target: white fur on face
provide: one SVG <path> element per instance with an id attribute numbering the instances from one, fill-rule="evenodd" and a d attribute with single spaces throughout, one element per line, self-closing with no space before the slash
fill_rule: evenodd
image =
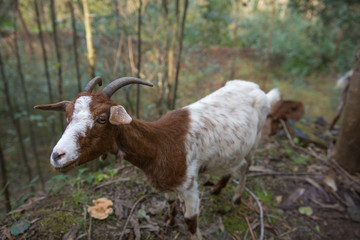
<path id="1" fill-rule="evenodd" d="M 50 162 L 54 167 L 59 168 L 66 166 L 75 160 L 79 157 L 79 151 L 78 136 L 85 136 L 86 131 L 88 128 L 92 128 L 94 120 L 90 111 L 90 104 L 93 98 L 89 96 L 82 96 L 77 99 L 75 103 L 71 122 L 68 125 L 61 138 L 56 145 L 53 150 L 52 154 L 56 152 L 60 154 L 66 153 L 59 161 L 55 162 L 51 154 Z"/>

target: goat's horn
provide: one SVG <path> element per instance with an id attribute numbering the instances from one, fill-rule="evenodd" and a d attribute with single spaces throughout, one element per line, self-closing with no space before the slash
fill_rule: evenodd
<path id="1" fill-rule="evenodd" d="M 110 98 L 113 94 L 115 92 L 119 89 L 129 84 L 139 84 L 146 85 L 152 87 L 153 87 L 153 84 L 147 82 L 137 78 L 133 77 L 123 77 L 113 81 L 103 89 L 103 93 Z"/>
<path id="2" fill-rule="evenodd" d="M 102 85 L 102 81 L 101 77 L 98 76 L 96 77 L 89 81 L 89 82 L 84 89 L 83 92 L 91 92 L 96 85 L 98 84 L 100 86 Z"/>

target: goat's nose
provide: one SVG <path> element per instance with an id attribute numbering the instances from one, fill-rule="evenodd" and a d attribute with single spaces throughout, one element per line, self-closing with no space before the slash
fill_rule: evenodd
<path id="1" fill-rule="evenodd" d="M 64 155 L 65 157 L 65 153 L 61 152 L 53 152 L 52 157 L 52 159 L 56 162 L 60 160 Z"/>

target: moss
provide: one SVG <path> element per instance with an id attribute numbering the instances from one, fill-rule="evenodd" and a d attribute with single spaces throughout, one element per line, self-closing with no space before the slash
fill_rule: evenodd
<path id="1" fill-rule="evenodd" d="M 60 211 L 46 210 L 46 211 L 42 213 L 46 213 L 47 211 L 47 215 L 41 220 L 40 221 L 40 225 L 42 228 L 50 233 L 49 235 L 55 238 L 61 237 L 66 233 L 67 233 L 70 228 L 74 226 L 79 227 L 84 225 L 83 221 L 82 216 L 76 213 Z"/>

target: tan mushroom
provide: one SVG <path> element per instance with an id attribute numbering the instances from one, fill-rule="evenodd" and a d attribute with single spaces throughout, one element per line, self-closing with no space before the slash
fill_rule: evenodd
<path id="1" fill-rule="evenodd" d="M 102 220 L 107 218 L 113 211 L 113 209 L 109 207 L 112 206 L 113 206 L 113 202 L 110 200 L 106 198 L 100 198 L 98 199 L 93 201 L 94 206 L 90 206 L 88 207 L 88 211 L 91 217 Z"/>

